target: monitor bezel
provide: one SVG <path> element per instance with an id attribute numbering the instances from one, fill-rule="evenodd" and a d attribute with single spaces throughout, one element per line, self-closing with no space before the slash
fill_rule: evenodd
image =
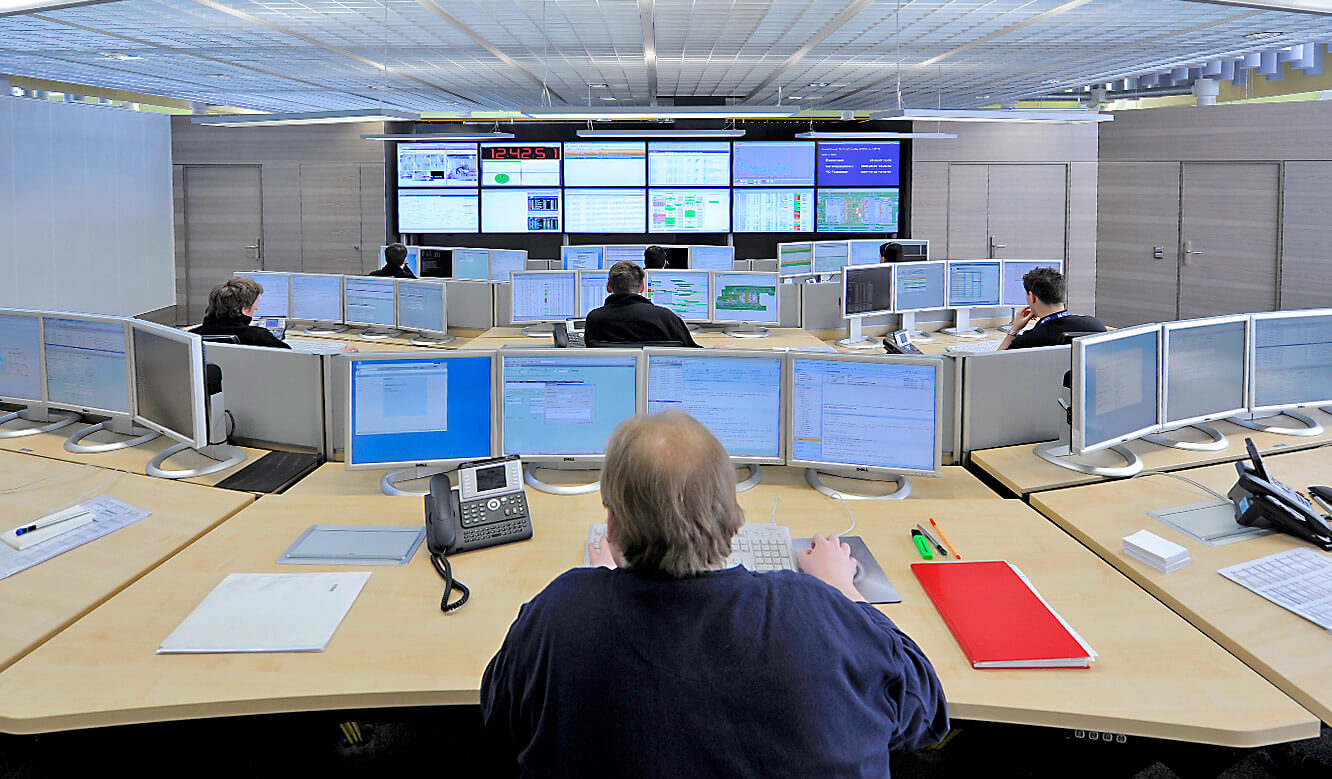
<path id="1" fill-rule="evenodd" d="M 892 297 L 893 313 L 911 313 L 921 311 L 948 310 L 948 275 L 947 260 L 924 260 L 894 263 L 894 283 Z M 900 271 L 917 266 L 943 267 L 943 288 L 942 305 L 925 307 L 903 308 L 899 300 L 898 287 Z"/>
<path id="2" fill-rule="evenodd" d="M 896 286 L 896 273 L 894 264 L 876 263 L 875 264 L 855 265 L 844 266 L 840 275 L 841 291 L 841 314 L 844 319 L 856 319 L 895 313 L 893 297 Z M 847 289 L 848 277 L 861 270 L 880 270 L 888 273 L 890 277 L 890 291 L 888 308 L 864 313 L 848 313 L 847 308 Z"/>
<path id="3" fill-rule="evenodd" d="M 777 244 L 776 255 L 777 271 L 779 278 L 791 278 L 806 277 L 814 275 L 813 266 L 813 240 L 808 240 L 804 241 L 796 241 L 780 242 Z M 808 245 L 810 253 L 810 270 L 797 273 L 784 273 L 782 265 L 782 250 L 784 246 L 791 246 L 793 245 Z"/>
<path id="4" fill-rule="evenodd" d="M 1249 391 L 1251 341 L 1253 329 L 1251 316 L 1247 314 L 1219 316 L 1190 320 L 1162 323 L 1161 342 L 1159 348 L 1159 385 L 1160 419 L 1163 429 L 1169 429 L 1223 419 L 1247 412 L 1250 398 Z M 1241 379 L 1242 391 L 1242 405 L 1236 408 L 1175 420 L 1168 416 L 1169 380 L 1168 360 L 1171 333 L 1203 327 L 1238 323 L 1243 324 L 1242 373 Z"/>
<path id="5" fill-rule="evenodd" d="M 511 273 L 508 290 L 509 298 L 509 318 L 511 323 L 517 325 L 525 325 L 539 323 L 565 322 L 569 319 L 576 318 L 580 310 L 578 271 L 554 270 L 526 270 L 524 271 Z M 521 319 L 517 317 L 513 299 L 518 277 L 543 276 L 557 275 L 573 275 L 573 309 L 569 317 L 549 317 L 526 319 Z"/>
<path id="6" fill-rule="evenodd" d="M 522 266 L 519 270 L 526 270 L 526 262 L 528 258 L 528 251 L 524 249 L 519 249 L 493 248 L 489 250 L 488 266 L 489 276 L 488 281 L 498 283 L 505 283 L 511 281 L 511 275 L 514 271 L 510 269 L 508 278 L 495 278 L 496 252 L 511 252 L 520 253 L 522 258 Z"/>
<path id="7" fill-rule="evenodd" d="M 35 361 L 38 372 L 38 398 L 32 399 L 0 394 L 0 402 L 21 405 L 28 407 L 41 407 L 46 405 L 47 389 L 45 375 L 45 357 L 43 312 L 35 310 L 7 308 L 0 308 L 0 317 L 19 316 L 35 320 L 37 325 L 37 352 Z"/>
<path id="8" fill-rule="evenodd" d="M 326 321 L 341 322 L 345 314 L 345 274 L 303 273 L 293 272 L 289 274 L 289 309 L 294 315 L 294 281 L 296 277 L 312 277 L 337 279 L 338 283 L 339 305 L 338 304 L 339 315 L 338 319 L 330 320 L 319 320 L 290 316 L 288 322 L 322 322 Z"/>
<path id="9" fill-rule="evenodd" d="M 584 270 L 602 270 L 604 265 L 605 257 L 605 245 L 565 245 L 560 247 L 561 253 L 560 259 L 561 265 L 560 270 L 580 272 Z M 596 268 L 573 268 L 569 267 L 569 250 L 585 250 L 587 249 L 596 249 L 598 255 Z"/>
<path id="10" fill-rule="evenodd" d="M 644 296 L 651 300 L 650 292 L 651 280 L 654 276 L 683 273 L 690 274 L 699 274 L 705 276 L 707 280 L 707 297 L 708 303 L 707 312 L 703 318 L 692 318 L 679 317 L 685 323 L 710 323 L 712 311 L 713 271 L 708 270 L 684 269 L 673 270 L 667 269 L 651 269 L 645 271 L 645 281 Z M 582 290 L 580 278 L 579 289 L 579 295 Z M 579 311 L 583 310 L 580 303 Z"/>
<path id="11" fill-rule="evenodd" d="M 132 392 L 133 421 L 145 427 L 196 449 L 204 448 L 209 444 L 203 345 L 202 336 L 171 327 L 132 318 L 129 322 L 129 338 L 132 347 L 134 334 L 138 331 L 146 332 L 158 337 L 186 344 L 189 348 L 192 367 L 191 372 L 190 401 L 193 430 L 188 433 L 174 430 L 140 413 L 138 395 L 137 352 L 132 370 L 136 370 L 131 382 Z"/>
<path id="12" fill-rule="evenodd" d="M 397 279 L 388 277 L 350 276 L 344 275 L 342 288 L 343 304 L 343 316 L 342 323 L 365 328 L 374 327 L 390 328 L 395 327 L 398 317 L 398 304 L 396 283 Z M 360 321 L 350 317 L 348 310 L 348 296 L 346 287 L 349 281 L 368 281 L 375 284 L 388 282 L 393 290 L 393 321 L 388 323 L 376 323 Z"/>
<path id="13" fill-rule="evenodd" d="M 1257 383 L 1257 363 L 1256 359 L 1257 341 L 1257 332 L 1260 321 L 1318 316 L 1332 317 L 1332 308 L 1271 311 L 1250 314 L 1248 367 L 1248 412 L 1254 414 L 1304 408 L 1315 408 L 1332 404 L 1332 387 L 1328 388 L 1328 397 L 1322 400 L 1296 403 L 1271 404 L 1262 406 L 1256 405 Z"/>
<path id="14" fill-rule="evenodd" d="M 787 465 L 822 470 L 832 474 L 908 475 L 935 477 L 941 476 L 943 439 L 943 358 L 900 355 L 863 355 L 823 353 L 805 353 L 789 352 L 786 368 L 786 394 L 790 401 L 785 422 L 787 431 L 786 441 Z M 843 463 L 796 458 L 794 441 L 797 406 L 794 400 L 794 380 L 797 364 L 802 361 L 817 361 L 883 363 L 933 367 L 935 374 L 935 395 L 934 443 L 931 470 Z"/>
<path id="15" fill-rule="evenodd" d="M 133 421 L 136 411 L 136 395 L 133 346 L 129 319 L 120 317 L 53 311 L 43 311 L 41 315 L 43 320 L 41 330 L 42 335 L 41 370 L 43 381 L 43 393 L 46 398 L 45 404 L 49 408 L 73 411 L 80 413 L 101 415 L 118 420 Z M 45 341 L 46 321 L 48 319 L 118 324 L 123 328 L 125 344 L 127 404 L 130 408 L 126 411 L 114 410 L 57 401 L 52 398 L 48 387 L 49 375 L 46 356 Z"/>
<path id="16" fill-rule="evenodd" d="M 495 411 L 495 427 L 497 431 L 497 442 L 496 453 L 505 455 L 505 359 L 511 357 L 552 357 L 575 361 L 580 358 L 601 357 L 633 357 L 635 361 L 634 372 L 635 397 L 634 402 L 634 414 L 641 413 L 644 404 L 645 380 L 644 368 L 645 360 L 643 348 L 570 350 L 553 348 L 534 348 L 530 349 L 506 349 L 498 353 L 495 362 L 496 376 L 493 386 L 492 407 Z M 605 451 L 598 454 L 519 454 L 525 462 L 543 463 L 596 464 L 605 460 Z"/>
<path id="17" fill-rule="evenodd" d="M 728 245 L 710 245 L 712 244 L 700 245 L 696 244 L 689 246 L 689 254 L 688 265 L 690 270 L 698 270 L 715 271 L 715 268 L 697 268 L 695 265 L 695 251 L 700 248 L 713 250 L 720 249 L 726 250 L 729 256 L 730 266 L 722 272 L 728 272 L 734 269 L 735 255 L 735 251 L 734 246 Z"/>
<path id="18" fill-rule="evenodd" d="M 945 294 L 946 308 L 951 310 L 1006 307 L 1003 303 L 1003 276 L 1002 259 L 950 259 L 945 261 L 947 265 L 945 280 Z M 955 264 L 977 264 L 992 265 L 998 267 L 998 287 L 995 303 L 964 304 L 958 305 L 953 302 L 952 275 L 952 269 Z"/>
<path id="19" fill-rule="evenodd" d="M 395 317 L 395 328 L 411 332 L 439 334 L 447 334 L 447 312 L 448 308 L 447 287 L 443 280 L 423 279 L 408 279 L 394 278 Z M 440 328 L 436 329 L 432 328 L 427 329 L 408 326 L 402 322 L 402 311 L 400 293 L 401 285 L 421 284 L 438 287 L 441 293 L 441 315 Z"/>
<path id="20" fill-rule="evenodd" d="M 343 410 L 345 422 L 343 434 L 344 470 L 381 470 L 421 466 L 454 467 L 461 463 L 477 459 L 477 454 L 464 457 L 421 461 L 411 460 L 400 460 L 389 462 L 359 463 L 354 462 L 352 443 L 354 436 L 354 417 L 352 412 L 354 371 L 356 363 L 365 362 L 410 361 L 428 361 L 483 357 L 489 359 L 490 392 L 486 393 L 489 406 L 490 432 L 489 453 L 482 457 L 494 457 L 498 449 L 498 438 L 496 421 L 495 392 L 497 354 L 496 350 L 431 350 L 427 352 L 416 351 L 351 354 L 345 356 L 348 361 L 347 370 L 346 401 Z"/>
<path id="21" fill-rule="evenodd" d="M 271 271 L 256 270 L 250 271 L 233 272 L 232 276 L 259 277 L 256 281 L 266 288 L 265 279 L 272 277 L 279 277 L 283 279 L 287 286 L 287 305 L 285 314 L 261 314 L 257 312 L 253 315 L 257 318 L 263 316 L 281 316 L 290 319 L 291 300 L 290 295 L 291 292 L 290 283 L 291 272 Z M 264 293 L 260 293 L 262 298 Z"/>
<path id="22" fill-rule="evenodd" d="M 781 326 L 781 277 L 778 271 L 733 271 L 710 271 L 714 278 L 710 280 L 709 305 L 709 321 L 714 324 L 725 325 L 753 324 L 776 328 Z M 722 319 L 717 316 L 716 300 L 719 289 L 719 285 L 715 277 L 719 275 L 746 275 L 771 277 L 774 281 L 774 313 L 771 320 L 742 319 Z"/>
<path id="23" fill-rule="evenodd" d="M 1028 259 L 1012 259 L 1001 259 L 1000 284 L 1000 307 L 1006 307 L 1021 308 L 1027 305 L 1025 298 L 1021 303 L 1009 303 L 1003 299 L 1007 280 L 1006 274 L 1011 264 L 1020 264 L 1039 263 L 1038 267 L 1051 267 L 1051 263 L 1059 273 L 1063 274 L 1064 260 L 1051 258 L 1047 259 L 1040 258 Z"/>
<path id="24" fill-rule="evenodd" d="M 1071 346 L 1071 416 L 1070 449 L 1074 454 L 1079 455 L 1097 451 L 1121 444 L 1162 430 L 1161 381 L 1161 363 L 1162 347 L 1161 324 L 1146 324 L 1075 338 Z M 1087 401 L 1086 394 L 1086 381 L 1087 349 L 1102 344 L 1142 335 L 1153 332 L 1156 338 L 1157 352 L 1154 364 L 1156 372 L 1155 382 L 1157 389 L 1154 424 L 1107 439 L 1087 443 L 1085 434 Z"/>

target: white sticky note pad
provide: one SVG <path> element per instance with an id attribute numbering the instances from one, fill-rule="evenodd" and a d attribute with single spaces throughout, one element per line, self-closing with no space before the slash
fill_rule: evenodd
<path id="1" fill-rule="evenodd" d="M 1187 549 L 1180 545 L 1167 540 L 1144 529 L 1122 539 L 1126 545 L 1131 545 L 1168 563 L 1188 554 Z"/>

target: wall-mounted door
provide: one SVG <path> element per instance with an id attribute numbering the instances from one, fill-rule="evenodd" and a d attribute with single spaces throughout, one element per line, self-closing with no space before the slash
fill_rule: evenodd
<path id="1" fill-rule="evenodd" d="M 1277 300 L 1279 198 L 1281 174 L 1279 163 L 1184 163 L 1180 205 L 1180 259 L 1178 319 L 1275 309 Z"/>
<path id="2" fill-rule="evenodd" d="M 1175 162 L 1112 162 L 1100 164 L 1098 172 L 1097 268 L 1097 316 L 1108 325 L 1116 327 L 1174 320 L 1178 309 L 1178 277 L 1180 164 Z"/>
<path id="3" fill-rule="evenodd" d="M 940 258 L 955 259 L 1000 258 L 1067 258 L 1067 164 L 963 164 L 949 165 L 947 246 Z"/>
<path id="4" fill-rule="evenodd" d="M 183 204 L 184 250 L 186 257 L 186 322 L 199 323 L 206 309 L 209 292 L 236 271 L 263 268 L 263 233 L 261 176 L 259 165 L 185 165 L 182 171 L 184 190 Z"/>
<path id="5" fill-rule="evenodd" d="M 306 272 L 349 274 L 362 274 L 361 181 L 361 166 L 357 163 L 335 164 L 318 163 L 300 165 L 300 210 L 302 270 Z"/>

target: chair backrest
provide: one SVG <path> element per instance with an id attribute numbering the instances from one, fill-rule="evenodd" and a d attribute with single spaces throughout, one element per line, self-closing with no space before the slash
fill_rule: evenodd
<path id="1" fill-rule="evenodd" d="M 201 335 L 201 339 L 206 342 L 212 342 L 238 344 L 240 343 L 238 336 L 232 334 L 228 335 Z"/>
<path id="2" fill-rule="evenodd" d="M 654 347 L 681 347 L 685 346 L 684 342 L 679 340 L 639 341 L 628 342 L 610 341 L 588 340 L 586 344 L 588 348 L 631 348 Z"/>

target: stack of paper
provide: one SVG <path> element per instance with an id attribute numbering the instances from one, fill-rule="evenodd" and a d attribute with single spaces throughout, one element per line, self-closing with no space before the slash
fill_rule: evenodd
<path id="1" fill-rule="evenodd" d="M 1189 565 L 1191 561 L 1189 553 L 1186 548 L 1158 536 L 1146 530 L 1142 530 L 1123 539 L 1123 550 L 1126 555 L 1145 563 L 1165 573 L 1169 573 Z"/>

